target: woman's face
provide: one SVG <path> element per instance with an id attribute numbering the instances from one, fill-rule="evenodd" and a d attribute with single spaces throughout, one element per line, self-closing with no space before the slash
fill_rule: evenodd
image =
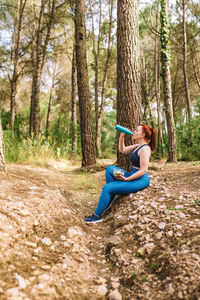
<path id="1" fill-rule="evenodd" d="M 133 133 L 135 134 L 132 136 L 133 140 L 139 140 L 144 138 L 144 135 L 142 126 L 139 125 Z"/>

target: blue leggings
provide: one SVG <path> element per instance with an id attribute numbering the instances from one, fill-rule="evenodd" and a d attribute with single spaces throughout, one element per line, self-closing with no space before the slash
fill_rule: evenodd
<path id="1" fill-rule="evenodd" d="M 133 193 L 144 189 L 148 187 L 150 183 L 150 178 L 149 180 L 148 172 L 139 178 L 132 181 L 124 182 L 126 181 L 117 180 L 113 175 L 113 173 L 114 169 L 118 169 L 124 171 L 124 177 L 128 177 L 137 172 L 139 170 L 133 167 L 131 173 L 123 170 L 121 168 L 114 166 L 108 166 L 106 169 L 106 173 L 105 175 L 106 179 L 106 183 L 103 188 L 101 195 L 99 199 L 98 205 L 95 212 L 96 215 L 101 216 L 101 215 L 108 206 L 113 197 L 117 194 L 121 194 L 121 195 Z"/>

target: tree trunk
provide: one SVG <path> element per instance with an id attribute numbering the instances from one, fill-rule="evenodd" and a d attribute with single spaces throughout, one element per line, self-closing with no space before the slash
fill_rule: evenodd
<path id="1" fill-rule="evenodd" d="M 183 64 L 184 82 L 185 87 L 186 101 L 187 109 L 188 121 L 190 122 L 192 118 L 191 113 L 191 104 L 189 88 L 188 80 L 187 69 L 187 39 L 186 26 L 186 22 L 185 18 L 186 10 L 185 0 L 183 0 Z"/>
<path id="2" fill-rule="evenodd" d="M 101 102 L 100 109 L 98 113 L 97 124 L 96 142 L 97 152 L 97 156 L 100 157 L 102 156 L 101 147 L 101 141 L 102 123 L 104 111 L 105 97 L 106 86 L 108 73 L 110 57 L 111 53 L 111 38 L 113 19 L 113 0 L 110 0 L 110 20 L 108 36 L 108 44 L 106 61 L 105 66 L 103 72 L 102 88 L 101 93 Z"/>
<path id="3" fill-rule="evenodd" d="M 12 76 L 10 79 L 10 88 L 11 92 L 10 97 L 10 126 L 12 130 L 14 127 L 15 114 L 16 100 L 17 86 L 19 74 L 19 69 L 20 49 L 21 32 L 22 24 L 22 19 L 24 10 L 26 3 L 27 0 L 20 0 L 18 4 L 18 9 L 17 16 L 15 24 L 14 33 L 14 38 L 13 40 L 14 46 L 13 65 L 13 71 Z"/>
<path id="4" fill-rule="evenodd" d="M 56 78 L 57 70 L 57 59 L 54 65 L 54 69 L 53 74 L 52 83 L 50 91 L 49 99 L 48 108 L 47 114 L 46 125 L 46 136 L 48 136 L 49 128 L 49 120 L 51 111 L 52 101 L 54 91 L 54 87 Z"/>
<path id="5" fill-rule="evenodd" d="M 161 101 L 160 96 L 161 98 L 160 91 L 160 52 L 159 54 L 160 45 L 159 40 L 157 35 L 155 35 L 155 75 L 156 95 L 157 109 L 158 127 L 157 149 L 158 153 L 161 152 L 161 155 L 163 155 L 163 143 L 162 124 L 161 103 Z M 156 22 L 156 31 L 158 31 L 159 13 L 159 0 L 157 0 Z"/>
<path id="6" fill-rule="evenodd" d="M 1 115 L 0 117 L 0 172 L 5 172 L 6 170 L 6 166 L 4 152 L 5 154 L 4 149 L 3 134 L 3 132 L 1 124 Z"/>
<path id="7" fill-rule="evenodd" d="M 168 23 L 167 8 L 167 0 L 160 0 L 161 7 L 160 16 L 161 28 L 160 32 L 161 50 L 161 72 L 163 81 L 164 97 L 166 117 L 167 121 L 168 137 L 168 161 L 171 162 L 175 162 L 177 161 L 176 154 L 176 130 L 174 120 L 172 100 L 171 81 L 171 76 L 169 63 L 170 59 L 169 35 L 169 31 L 167 21 Z"/>
<path id="8" fill-rule="evenodd" d="M 101 27 L 102 11 L 101 0 L 99 0 L 98 5 L 99 3 L 99 23 L 98 30 L 97 45 L 94 44 L 96 44 L 95 37 L 94 18 L 93 12 L 92 9 L 91 1 L 89 1 L 91 17 L 92 17 L 92 25 L 93 45 L 93 49 L 95 65 L 94 67 L 95 75 L 94 87 L 95 95 L 95 120 L 96 132 L 95 138 L 96 150 L 97 156 L 100 156 L 101 155 L 99 149 L 99 141 L 97 141 L 97 137 L 99 133 L 98 123 L 99 107 L 99 61 L 100 49 L 101 31 Z"/>
<path id="9" fill-rule="evenodd" d="M 75 44 L 73 50 L 72 66 L 71 85 L 71 123 L 71 127 L 72 145 L 72 152 L 75 154 L 77 154 L 77 113 L 76 96 L 76 78 L 77 80 L 76 73 L 76 67 L 77 69 L 76 63 L 76 59 Z"/>
<path id="10" fill-rule="evenodd" d="M 82 158 L 82 167 L 90 166 L 96 164 L 95 146 L 94 141 L 92 129 L 92 122 L 91 103 L 89 91 L 89 87 L 88 72 L 86 56 L 86 40 L 85 17 L 85 0 L 75 0 L 75 25 L 76 47 L 77 73 L 78 92 L 79 98 L 80 125 L 81 129 Z"/>
<path id="11" fill-rule="evenodd" d="M 38 24 L 36 44 L 36 63 L 34 67 L 33 77 L 32 90 L 32 97 L 31 101 L 32 105 L 31 109 L 33 109 L 32 114 L 32 118 L 34 137 L 38 141 L 40 126 L 40 87 L 42 72 L 46 59 L 46 55 L 48 43 L 49 43 L 50 33 L 52 28 L 55 9 L 55 1 L 57 0 L 52 0 L 52 4 L 48 22 L 46 34 L 44 38 L 43 37 L 44 24 L 45 6 L 48 2 L 47 0 L 41 0 L 41 4 L 40 13 Z"/>
<path id="12" fill-rule="evenodd" d="M 130 129 L 133 130 L 138 126 L 141 120 L 141 103 L 140 80 L 140 73 L 139 64 L 140 60 L 139 49 L 139 40 L 138 17 L 138 0 L 118 0 L 117 9 L 117 123 Z M 130 169 L 131 165 L 128 157 L 118 152 L 117 155 L 118 163 L 122 168 Z M 131 144 L 131 138 L 127 136 L 126 139 L 126 144 Z"/>
<path id="13" fill-rule="evenodd" d="M 190 138 L 190 143 L 192 146 L 193 142 L 193 134 L 191 122 L 192 118 L 191 102 L 190 95 L 188 79 L 187 68 L 187 38 L 186 25 L 186 21 L 185 17 L 186 13 L 186 5 L 185 0 L 183 0 L 183 65 L 184 81 L 186 98 L 187 112 L 189 124 Z"/>

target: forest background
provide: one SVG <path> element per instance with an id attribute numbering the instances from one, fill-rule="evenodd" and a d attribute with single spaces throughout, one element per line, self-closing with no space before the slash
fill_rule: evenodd
<path id="1" fill-rule="evenodd" d="M 80 117 L 87 117 L 79 112 L 80 106 L 76 81 L 75 24 L 74 1 L 0 0 L 1 28 L 0 57 L 0 106 L 2 127 L 4 132 L 5 156 L 7 162 L 17 162 L 32 161 L 42 157 L 48 157 L 81 159 L 81 132 L 85 130 L 80 124 Z M 173 116 L 176 130 L 176 148 L 178 160 L 200 160 L 199 148 L 200 144 L 200 71 L 199 67 L 200 53 L 200 8 L 197 2 L 189 1 L 170 2 L 169 11 L 169 24 L 171 88 L 173 112 Z M 103 158 L 112 158 L 116 156 L 117 141 L 115 128 L 117 111 L 117 7 L 116 1 L 108 0 L 95 1 L 89 0 L 85 2 L 86 39 L 88 76 L 90 93 L 92 126 L 96 148 L 96 156 Z M 158 141 L 156 150 L 154 154 L 155 158 L 168 158 L 168 132 L 166 116 L 166 107 L 164 103 L 163 83 L 161 79 L 160 52 L 160 43 L 161 31 L 159 2 L 153 1 L 147 3 L 140 1 L 139 6 L 140 73 L 141 82 L 142 121 L 158 129 Z M 35 81 L 36 76 L 40 81 Z"/>

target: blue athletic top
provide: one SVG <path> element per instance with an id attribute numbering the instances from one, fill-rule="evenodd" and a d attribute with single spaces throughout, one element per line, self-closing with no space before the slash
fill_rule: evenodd
<path id="1" fill-rule="evenodd" d="M 132 161 L 132 166 L 135 167 L 141 168 L 140 167 L 140 157 L 138 155 L 138 151 L 144 146 L 150 146 L 147 144 L 143 144 L 143 145 L 137 148 L 137 150 L 135 150 L 135 151 L 131 153 L 130 158 L 131 163 Z"/>

